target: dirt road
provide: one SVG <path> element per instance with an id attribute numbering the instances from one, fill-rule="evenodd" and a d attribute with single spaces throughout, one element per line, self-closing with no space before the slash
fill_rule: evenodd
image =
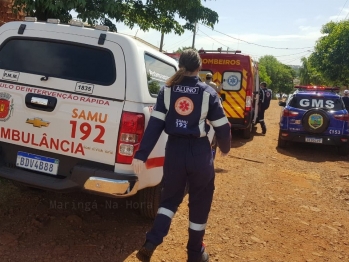
<path id="1" fill-rule="evenodd" d="M 233 136 L 232 149 L 228 157 L 216 159 L 216 189 L 205 240 L 212 261 L 259 261 L 263 262 L 314 261 L 349 261 L 349 157 L 338 156 L 336 148 L 314 145 L 295 145 L 285 150 L 277 149 L 278 123 L 280 110 L 276 101 L 272 101 L 270 109 L 266 112 L 267 134 L 262 137 L 259 125 L 256 134 L 250 141 Z M 151 227 L 151 221 L 144 220 L 137 213 L 138 205 L 135 199 L 115 200 L 81 193 L 64 195 L 47 192 L 21 191 L 5 180 L 0 182 L 0 261 L 97 261 L 136 261 L 135 256 L 136 250 L 143 244 L 145 232 Z M 155 252 L 153 262 L 186 261 L 187 219 L 187 197 L 173 220 L 169 236 Z"/>

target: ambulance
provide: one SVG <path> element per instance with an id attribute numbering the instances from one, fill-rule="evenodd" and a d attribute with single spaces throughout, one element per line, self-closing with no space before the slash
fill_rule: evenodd
<path id="1" fill-rule="evenodd" d="M 212 81 L 221 88 L 220 95 L 222 98 L 223 102 L 222 104 L 226 115 L 233 129 L 241 129 L 243 138 L 249 139 L 252 134 L 253 126 L 256 124 L 258 112 L 258 99 L 259 83 L 258 64 L 254 62 L 249 55 L 241 54 L 241 51 L 206 50 L 200 49 L 199 53 L 202 60 L 202 68 L 200 72 L 200 77 L 204 82 L 207 73 L 212 73 Z"/>
<path id="2" fill-rule="evenodd" d="M 159 89 L 177 70 L 177 62 L 173 59 L 149 46 L 121 33 L 109 32 L 106 26 L 84 27 L 82 22 L 73 20 L 68 24 L 60 24 L 58 18 L 40 22 L 34 17 L 28 17 L 23 21 L 10 22 L 0 26 L 0 177 L 8 179 L 19 187 L 36 188 L 59 192 L 83 191 L 115 198 L 126 198 L 137 194 L 139 198 L 139 212 L 150 219 L 156 216 L 160 197 L 164 158 L 167 135 L 163 132 L 146 163 L 147 168 L 139 177 L 135 174 L 131 165 L 134 154 L 138 148 L 151 114 Z"/>

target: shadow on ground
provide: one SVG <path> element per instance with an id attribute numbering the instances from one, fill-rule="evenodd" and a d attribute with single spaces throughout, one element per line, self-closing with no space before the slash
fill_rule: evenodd
<path id="1" fill-rule="evenodd" d="M 43 191 L 22 191 L 15 187 L 8 181 L 2 180 L 0 184 L 0 251 L 1 261 L 91 261 L 90 258 L 98 254 L 100 261 L 123 261 L 139 248 L 143 243 L 146 231 L 152 226 L 152 220 L 141 217 L 138 212 L 140 205 L 136 197 L 124 199 L 114 199 L 82 193 L 61 194 Z"/>
<path id="2" fill-rule="evenodd" d="M 232 130 L 231 135 L 231 148 L 237 148 L 241 147 L 247 143 L 253 142 L 254 136 L 259 136 L 260 134 L 256 132 L 257 127 L 254 127 L 251 134 L 251 137 L 247 139 L 243 138 L 243 134 L 242 136 L 243 131 L 241 130 Z"/>
<path id="3" fill-rule="evenodd" d="M 296 158 L 297 159 L 309 162 L 314 162 L 339 161 L 349 161 L 349 156 L 343 156 L 338 153 L 338 148 L 334 146 L 324 145 L 313 144 L 297 143 L 290 143 L 284 148 L 276 147 L 276 150 L 281 154 Z"/>

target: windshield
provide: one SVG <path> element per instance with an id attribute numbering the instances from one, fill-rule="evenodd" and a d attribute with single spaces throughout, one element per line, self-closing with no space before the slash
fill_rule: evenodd
<path id="1" fill-rule="evenodd" d="M 91 46 L 72 43 L 68 42 L 39 39 L 38 40 L 32 39 L 15 38 L 6 42 L 1 46 L 0 53 L 0 69 L 22 72 L 71 80 L 103 85 L 111 85 L 115 80 L 116 76 L 115 63 L 113 53 L 106 49 Z"/>

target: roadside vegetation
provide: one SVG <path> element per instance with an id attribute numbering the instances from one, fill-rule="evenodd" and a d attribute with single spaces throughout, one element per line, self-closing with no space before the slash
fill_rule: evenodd
<path id="1" fill-rule="evenodd" d="M 39 21 L 54 17 L 65 23 L 72 19 L 71 12 L 76 11 L 78 19 L 91 25 L 98 24 L 108 25 L 111 31 L 118 31 L 114 23 L 121 22 L 130 27 L 138 26 L 140 30 L 147 31 L 151 29 L 157 30 L 163 34 L 174 33 L 181 35 L 187 30 L 193 31 L 197 22 L 212 28 L 218 23 L 219 19 L 218 13 L 202 5 L 207 0 L 179 0 L 175 1 L 157 0 L 98 0 L 48 0 L 14 0 L 12 9 L 16 12 L 23 12 L 29 16 L 36 16 Z M 349 26 L 349 20 L 339 22 L 330 22 L 324 25 L 321 30 L 323 36 L 317 41 L 313 51 L 309 57 L 303 57 L 301 67 L 297 68 L 280 62 L 273 55 L 265 55 L 259 59 L 260 80 L 266 82 L 274 94 L 282 92 L 286 94 L 292 92 L 294 84 L 338 86 L 345 90 L 348 86 L 349 74 Z M 176 50 L 180 52 L 188 47 L 183 47 Z M 180 24 L 178 18 L 185 22 Z"/>

